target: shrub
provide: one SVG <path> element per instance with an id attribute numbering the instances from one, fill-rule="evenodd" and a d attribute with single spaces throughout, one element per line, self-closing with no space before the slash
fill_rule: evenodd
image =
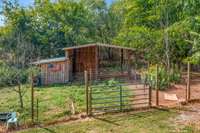
<path id="1" fill-rule="evenodd" d="M 106 80 L 105 85 L 110 86 L 114 86 L 120 83 L 118 81 L 114 79 L 111 79 L 107 81 Z"/>
<path id="2" fill-rule="evenodd" d="M 25 69 L 19 68 L 12 66 L 9 65 L 5 63 L 1 63 L 0 61 L 0 88 L 3 87 L 10 86 L 14 86 L 20 84 L 24 84 L 28 82 L 28 79 L 30 75 L 30 73 L 31 73 L 35 74 L 33 76 L 37 75 L 39 72 L 39 70 L 37 68 L 33 67 L 27 69 L 27 68 Z"/>
<path id="3" fill-rule="evenodd" d="M 181 77 L 180 71 L 176 68 L 172 69 L 169 71 L 166 70 L 164 66 L 159 66 L 158 69 L 158 88 L 161 90 L 163 90 L 169 87 L 172 83 L 176 83 L 180 81 Z M 154 90 L 156 87 L 156 66 L 151 66 L 147 71 L 146 70 L 144 74 L 143 75 L 143 80 L 145 77 L 147 82 Z"/>

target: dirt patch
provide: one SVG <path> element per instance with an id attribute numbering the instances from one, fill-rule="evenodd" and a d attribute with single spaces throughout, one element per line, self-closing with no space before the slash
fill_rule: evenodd
<path id="1" fill-rule="evenodd" d="M 184 77 L 184 81 L 183 79 L 182 83 L 177 84 L 173 85 L 169 88 L 163 91 L 159 91 L 159 105 L 169 107 L 175 107 L 179 105 L 183 102 L 185 101 L 186 97 L 186 77 Z M 192 75 L 191 78 L 190 86 L 191 90 L 191 100 L 196 99 L 200 99 L 200 76 L 198 76 Z M 179 100 L 174 101 L 170 100 L 166 100 L 164 97 L 164 96 L 166 93 L 169 94 L 176 94 L 176 95 L 178 99 Z M 155 90 L 153 90 L 152 95 L 152 105 L 155 105 L 156 101 L 156 94 Z"/>
<path id="2" fill-rule="evenodd" d="M 159 91 L 159 104 L 160 106 L 169 107 L 176 107 L 181 105 L 181 103 L 186 101 L 186 81 L 187 77 L 184 75 L 183 74 L 183 78 L 181 83 L 177 84 L 171 85 L 171 87 L 165 90 L 161 91 Z M 196 99 L 200 99 L 200 76 L 193 76 L 192 74 L 191 79 L 190 85 L 191 91 L 191 100 Z M 126 86 L 129 88 L 134 90 L 134 89 L 138 91 L 134 91 L 134 94 L 148 94 L 149 89 L 143 87 L 145 86 L 143 85 L 139 84 L 141 85 L 132 85 Z M 171 94 L 176 95 L 177 99 L 178 100 L 166 100 L 164 96 L 168 94 Z M 154 90 L 152 90 L 152 105 L 155 106 L 156 104 L 156 91 Z M 140 96 L 136 96 L 135 99 L 148 98 L 148 95 L 142 95 Z M 143 101 L 139 100 L 138 102 L 143 102 Z M 141 90 L 137 90 L 138 89 L 142 89 Z M 136 102 L 138 101 L 133 101 Z"/>
<path id="3" fill-rule="evenodd" d="M 180 109 L 179 113 L 176 117 L 171 120 L 174 124 L 174 126 L 180 129 L 185 127 L 186 126 L 190 126 L 194 127 L 197 131 L 200 131 L 200 103 L 193 103 L 186 105 Z"/>
<path id="4" fill-rule="evenodd" d="M 0 133 L 4 133 L 6 130 L 6 125 L 2 123 L 0 123 Z"/>
<path id="5" fill-rule="evenodd" d="M 184 107 L 180 112 L 180 114 L 175 118 L 175 122 L 181 124 L 187 125 L 193 123 L 199 123 L 200 121 L 200 103 L 191 103 L 193 104 L 185 105 Z"/>
<path id="6" fill-rule="evenodd" d="M 178 85 L 174 85 L 170 88 L 164 91 L 159 91 L 159 105 L 169 107 L 174 107 L 180 105 L 180 103 L 185 101 L 186 89 L 185 85 L 181 84 L 176 84 Z M 179 100 L 166 100 L 164 97 L 165 93 L 168 94 L 176 94 L 176 95 L 178 99 Z M 152 105 L 155 105 L 156 101 L 156 92 L 154 89 L 152 92 Z"/>

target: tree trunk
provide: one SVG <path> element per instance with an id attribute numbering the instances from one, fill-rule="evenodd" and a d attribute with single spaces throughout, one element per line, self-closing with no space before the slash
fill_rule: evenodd
<path id="1" fill-rule="evenodd" d="M 165 49 L 166 53 L 165 51 L 166 56 L 166 60 L 167 68 L 168 72 L 170 69 L 170 63 L 169 50 L 169 44 L 168 31 L 163 31 L 166 33 L 164 33 L 165 47 L 166 51 Z"/>
<path id="2" fill-rule="evenodd" d="M 170 51 L 169 36 L 168 31 L 167 29 L 169 25 L 169 18 L 168 9 L 166 3 L 167 5 L 167 1 L 163 1 L 162 3 L 163 3 L 165 7 L 164 6 L 163 11 L 161 8 L 161 12 L 162 10 L 164 14 L 164 23 L 161 19 L 160 24 L 162 30 L 163 28 L 163 42 L 165 50 L 165 55 L 166 59 L 165 62 L 168 72 L 169 72 L 171 66 L 170 65 Z"/>

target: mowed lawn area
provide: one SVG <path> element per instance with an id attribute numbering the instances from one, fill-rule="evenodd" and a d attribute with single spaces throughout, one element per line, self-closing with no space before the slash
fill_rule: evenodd
<path id="1" fill-rule="evenodd" d="M 64 123 L 52 126 L 41 128 L 37 128 L 25 130 L 20 132 L 21 133 L 196 133 L 200 132 L 199 130 L 195 129 L 195 127 L 191 126 L 185 126 L 176 124 L 174 120 L 178 114 L 179 113 L 175 110 L 160 110 L 154 109 L 149 111 L 136 113 L 132 112 L 126 113 L 112 114 L 101 116 L 94 118 L 80 120 L 72 122 Z"/>

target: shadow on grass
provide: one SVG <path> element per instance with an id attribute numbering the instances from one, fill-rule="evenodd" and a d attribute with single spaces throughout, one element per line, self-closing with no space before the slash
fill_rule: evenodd
<path id="1" fill-rule="evenodd" d="M 140 112 L 136 112 L 132 111 L 134 112 L 120 113 L 110 114 L 103 116 L 105 115 L 101 116 L 93 116 L 94 119 L 109 123 L 110 124 L 112 124 L 118 126 L 121 124 L 117 123 L 123 121 L 127 119 L 131 120 L 131 119 L 135 120 L 133 119 L 144 118 L 149 118 L 151 116 L 157 116 L 158 112 L 160 113 L 171 112 L 171 110 L 167 109 L 162 109 L 164 108 L 160 109 L 154 108 L 155 109 Z"/>
<path id="2" fill-rule="evenodd" d="M 43 128 L 45 127 L 41 128 L 51 133 L 57 133 L 57 132 L 51 129 L 47 128 Z"/>
<path id="3" fill-rule="evenodd" d="M 107 119 L 103 118 L 101 118 L 95 117 L 97 118 L 93 117 L 97 120 L 98 120 L 111 124 L 118 126 L 119 126 L 121 125 L 115 122 L 116 121 L 111 121 Z"/>

